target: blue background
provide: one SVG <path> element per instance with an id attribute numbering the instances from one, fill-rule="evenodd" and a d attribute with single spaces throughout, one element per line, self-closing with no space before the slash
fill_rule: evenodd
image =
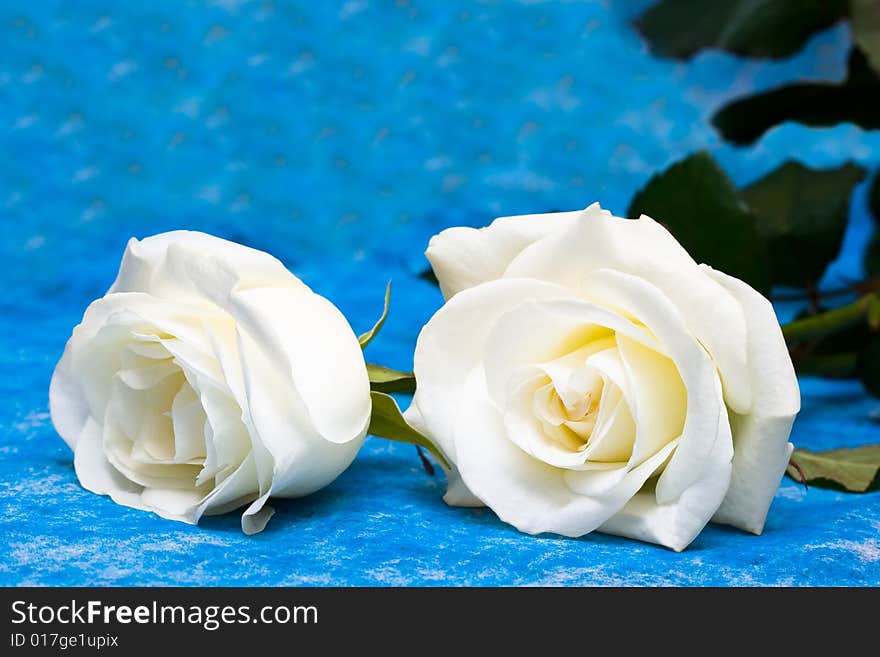
<path id="1" fill-rule="evenodd" d="M 792 156 L 812 166 L 838 165 L 850 158 L 872 168 L 880 155 L 880 136 L 846 124 L 824 130 L 784 124 L 745 150 L 723 144 L 707 122 L 714 109 L 731 98 L 795 79 L 841 80 L 851 38 L 845 25 L 826 30 L 791 60 L 758 63 L 711 51 L 685 63 L 653 59 L 628 23 L 649 2 L 529 3 L 383 1 L 315 2 L 249 1 L 116 3 L 6 0 L 0 8 L 0 272 L 0 584 L 204 584 L 209 585 L 316 584 L 880 584 L 880 494 L 854 495 L 804 488 L 784 480 L 761 538 L 710 525 L 684 554 L 599 534 L 577 540 L 519 535 L 487 511 L 446 508 L 442 475 L 427 477 L 411 448 L 370 439 L 352 467 L 327 489 L 304 500 L 280 501 L 265 533 L 243 537 L 237 513 L 190 527 L 116 505 L 79 488 L 69 452 L 50 425 L 46 395 L 51 371 L 84 307 L 110 285 L 127 238 L 177 228 L 200 229 L 273 252 L 315 289 L 339 305 L 359 332 L 378 315 L 385 280 L 395 279 L 392 316 L 368 354 L 373 361 L 408 369 L 417 331 L 442 301 L 436 289 L 418 278 L 428 237 L 451 224 L 483 225 L 499 215 L 584 207 L 596 199 L 618 214 L 652 173 L 698 149 L 710 149 L 740 184 L 750 182 Z M 804 409 L 792 434 L 796 445 L 820 448 L 880 441 L 880 403 L 867 397 L 858 383 L 802 380 Z M 844 254 L 829 274 L 829 284 L 855 276 L 870 223 L 863 185 L 856 191 Z"/>

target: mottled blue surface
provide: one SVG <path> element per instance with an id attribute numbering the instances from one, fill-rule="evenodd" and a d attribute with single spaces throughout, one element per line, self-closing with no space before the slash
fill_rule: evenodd
<path id="1" fill-rule="evenodd" d="M 599 534 L 579 540 L 524 537 L 485 512 L 445 507 L 442 476 L 427 477 L 411 449 L 370 439 L 353 466 L 330 487 L 307 499 L 281 502 L 265 533 L 243 537 L 236 514 L 190 527 L 116 505 L 79 488 L 69 453 L 48 422 L 47 391 L 51 371 L 84 307 L 110 284 L 126 239 L 174 228 L 200 229 L 271 251 L 320 292 L 338 304 L 360 331 L 375 319 L 386 279 L 396 281 L 391 320 L 368 354 L 375 361 L 408 369 L 417 330 L 440 303 L 438 291 L 417 278 L 427 237 L 449 224 L 484 224 L 497 215 L 583 207 L 595 200 L 623 214 L 633 193 L 653 172 L 699 148 L 711 149 L 739 183 L 752 181 L 791 156 L 815 166 L 836 165 L 851 157 L 871 168 L 880 156 L 880 135 L 846 125 L 820 130 L 783 125 L 746 150 L 723 145 L 706 120 L 724 100 L 788 80 L 842 78 L 850 36 L 841 25 L 813 39 L 803 53 L 783 63 L 751 62 L 712 52 L 682 64 L 653 59 L 626 22 L 649 3 L 281 2 L 66 2 L 5 0 L 0 6 L 0 277 L 0 584 L 818 584 L 880 584 L 880 494 L 850 495 L 782 483 L 763 538 L 709 526 L 685 554 Z M 856 384 L 803 381 L 804 409 L 793 430 L 795 444 L 818 448 L 880 441 L 879 405 Z M 857 191 L 845 253 L 829 279 L 855 275 L 869 224 L 863 186 Z"/>

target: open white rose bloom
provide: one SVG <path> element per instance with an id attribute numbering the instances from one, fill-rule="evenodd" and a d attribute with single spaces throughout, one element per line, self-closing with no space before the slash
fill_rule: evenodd
<path id="1" fill-rule="evenodd" d="M 201 233 L 180 231 L 129 242 L 117 279 L 104 297 L 91 304 L 68 342 L 50 385 L 50 408 L 54 426 L 74 452 L 75 470 L 83 486 L 127 506 L 153 511 L 164 517 L 195 524 L 203 514 L 218 514 L 246 505 L 241 526 L 248 535 L 262 530 L 272 513 L 267 498 L 303 496 L 326 486 L 349 465 L 364 440 L 371 408 L 368 378 L 360 346 L 347 321 L 329 301 L 317 295 L 268 254 Z"/>
<path id="2" fill-rule="evenodd" d="M 616 218 L 595 204 L 583 211 L 501 218 L 485 229 L 451 228 L 432 238 L 427 254 L 447 301 L 420 333 L 413 364 L 418 388 L 406 419 L 431 439 L 452 464 L 446 500 L 451 505 L 488 505 L 503 520 L 528 533 L 550 532 L 575 537 L 596 530 L 685 549 L 710 519 L 759 534 L 791 453 L 789 431 L 800 404 L 797 380 L 771 303 L 745 283 L 694 261 L 663 226 L 646 216 L 636 220 Z"/>

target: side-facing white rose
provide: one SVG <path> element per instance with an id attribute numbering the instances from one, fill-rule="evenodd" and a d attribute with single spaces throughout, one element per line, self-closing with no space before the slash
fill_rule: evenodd
<path id="1" fill-rule="evenodd" d="M 743 282 L 695 262 L 663 227 L 645 215 L 637 220 L 616 218 L 595 204 L 584 211 L 500 218 L 484 229 L 452 228 L 432 238 L 427 254 L 447 301 L 420 333 L 413 364 L 418 388 L 406 418 L 437 444 L 452 465 L 446 501 L 453 505 L 489 505 L 503 520 L 526 532 L 579 536 L 595 530 L 637 538 L 682 551 L 711 519 L 759 534 L 792 449 L 787 437 L 800 403 L 797 380 L 773 309 L 767 300 Z"/>
<path id="2" fill-rule="evenodd" d="M 164 517 L 195 524 L 203 514 L 219 514 L 247 504 L 241 527 L 248 534 L 261 531 L 272 514 L 267 498 L 303 496 L 329 484 L 350 464 L 364 440 L 371 408 L 368 378 L 360 346 L 347 321 L 330 302 L 314 293 L 271 255 L 202 233 L 178 231 L 129 242 L 117 279 L 104 297 L 92 303 L 74 332 L 54 373 L 49 392 L 53 425 L 75 453 L 75 469 L 83 486 L 127 506 L 150 510 Z"/>

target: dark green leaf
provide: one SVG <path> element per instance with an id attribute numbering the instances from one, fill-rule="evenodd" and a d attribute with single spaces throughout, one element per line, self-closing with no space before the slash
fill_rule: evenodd
<path id="1" fill-rule="evenodd" d="M 868 306 L 866 310 L 866 318 L 869 329 L 873 332 L 880 332 L 880 294 L 873 294 L 869 299 Z"/>
<path id="2" fill-rule="evenodd" d="M 391 288 L 391 281 L 389 281 L 386 288 L 383 311 L 381 317 L 369 331 L 360 335 L 358 339 L 362 349 L 367 347 L 368 345 L 381 329 L 385 322 L 389 311 Z"/>
<path id="3" fill-rule="evenodd" d="M 875 71 L 880 72 L 880 3 L 876 0 L 849 0 L 850 18 L 853 41 L 865 54 L 869 64 Z"/>
<path id="4" fill-rule="evenodd" d="M 865 259 L 864 263 L 866 272 L 869 277 L 880 276 L 880 227 L 877 227 L 870 241 L 865 254 Z"/>
<path id="5" fill-rule="evenodd" d="M 858 371 L 859 377 L 869 393 L 880 398 L 880 334 L 875 334 L 873 338 L 865 349 L 861 353 L 858 365 Z"/>
<path id="6" fill-rule="evenodd" d="M 815 452 L 804 449 L 796 449 L 791 458 L 800 468 L 806 477 L 806 482 L 817 487 L 830 488 L 852 492 L 867 492 L 880 488 L 880 478 L 877 473 L 880 469 L 880 443 L 854 448 L 846 448 Z M 798 482 L 802 478 L 790 464 L 787 473 Z"/>
<path id="7" fill-rule="evenodd" d="M 790 160 L 766 176 L 742 190 L 743 197 L 757 219 L 757 230 L 768 247 L 771 259 L 773 284 L 801 287 L 817 284 L 831 261 L 835 259 L 840 250 L 848 219 L 850 198 L 853 189 L 864 177 L 864 170 L 853 164 L 846 164 L 838 168 L 817 170 Z"/>
<path id="8" fill-rule="evenodd" d="M 383 392 L 371 391 L 372 411 L 368 432 L 372 435 L 394 441 L 417 445 L 431 452 L 434 456 L 444 467 L 449 468 L 449 463 L 429 439 L 409 425 L 403 417 L 397 404 L 393 398 Z"/>
<path id="9" fill-rule="evenodd" d="M 788 56 L 798 51 L 812 34 L 831 25 L 846 13 L 846 0 L 718 0 L 708 3 L 704 0 L 660 0 L 635 21 L 635 25 L 648 42 L 653 53 L 663 56 L 677 58 L 687 58 L 703 48 L 717 48 L 745 56 L 777 58 Z"/>
<path id="10" fill-rule="evenodd" d="M 709 154 L 702 152 L 691 156 L 652 178 L 642 190 L 637 193 L 629 208 L 629 216 L 648 215 L 665 225 L 698 262 L 704 262 L 731 275 L 742 279 L 760 291 L 767 292 L 770 282 L 768 262 L 765 248 L 756 231 L 754 218 L 725 174 Z"/>
<path id="11" fill-rule="evenodd" d="M 406 393 L 411 393 L 415 391 L 416 384 L 414 375 L 409 372 L 403 372 L 377 365 L 368 363 L 366 364 L 371 389 L 382 392 L 391 393 L 397 392 Z"/>
<path id="12" fill-rule="evenodd" d="M 876 222 L 880 223 L 880 171 L 874 177 L 869 193 L 869 206 Z"/>
<path id="13" fill-rule="evenodd" d="M 866 250 L 864 263 L 866 272 L 869 277 L 880 276 L 880 173 L 876 173 L 869 194 L 869 205 L 875 221 L 873 235 Z"/>
<path id="14" fill-rule="evenodd" d="M 821 83 L 801 83 L 789 85 L 760 94 L 737 100 L 725 106 L 713 117 L 712 122 L 726 140 L 741 144 L 750 144 L 759 138 L 765 131 L 782 122 L 792 121 L 811 126 L 830 126 L 845 122 L 854 123 L 866 129 L 880 128 L 880 80 L 868 67 L 863 56 L 857 49 L 853 49 L 850 59 L 849 77 L 843 84 Z"/>

